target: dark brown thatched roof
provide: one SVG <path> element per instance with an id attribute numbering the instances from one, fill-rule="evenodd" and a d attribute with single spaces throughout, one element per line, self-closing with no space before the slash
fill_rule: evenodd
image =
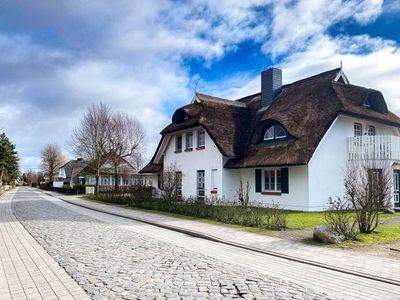
<path id="1" fill-rule="evenodd" d="M 225 166 L 229 168 L 238 168 L 262 166 L 296 165 L 307 164 L 323 136 L 332 123 L 339 114 L 345 114 L 368 119 L 387 124 L 400 127 L 400 118 L 387 110 L 386 104 L 381 93 L 377 91 L 335 81 L 341 69 L 335 69 L 283 86 L 281 93 L 273 103 L 267 108 L 260 108 L 261 97 L 260 93 L 245 97 L 234 101 L 218 98 L 197 93 L 195 97 L 196 101 L 179 109 L 174 113 L 173 122 L 164 129 L 161 133 L 163 137 L 169 133 L 200 125 L 204 127 L 219 149 L 224 156 L 230 157 Z M 259 139 L 271 122 L 282 123 L 292 138 L 285 142 L 274 144 L 258 144 Z M 381 112 L 370 110 L 363 105 L 368 97 L 375 97 Z M 150 164 L 154 163 L 153 159 Z"/>
<path id="2" fill-rule="evenodd" d="M 247 138 L 251 117 L 251 109 L 244 103 L 224 99 L 210 96 L 199 93 L 196 93 L 196 97 L 200 103 L 196 102 L 178 109 L 174 114 L 173 119 L 175 122 L 167 126 L 161 133 L 162 135 L 184 129 L 199 125 L 203 126 L 214 141 L 218 148 L 224 156 L 231 157 L 236 157 L 244 154 L 246 150 L 246 146 L 241 141 Z"/>
<path id="3" fill-rule="evenodd" d="M 157 173 L 161 171 L 162 167 L 162 165 L 161 164 L 157 164 L 149 163 L 138 172 L 140 173 Z"/>
<path id="4" fill-rule="evenodd" d="M 104 160 L 105 161 L 100 169 L 100 175 L 115 175 L 115 171 L 113 166 L 112 165 L 113 160 L 118 162 L 118 174 L 122 174 L 124 175 L 137 173 L 135 169 L 125 158 L 112 156 L 111 154 L 107 154 Z M 96 168 L 93 162 L 88 162 L 86 166 L 79 171 L 79 175 L 82 176 L 91 175 L 95 175 Z"/>

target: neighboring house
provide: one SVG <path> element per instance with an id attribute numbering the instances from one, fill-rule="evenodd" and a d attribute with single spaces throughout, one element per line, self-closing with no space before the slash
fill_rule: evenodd
<path id="1" fill-rule="evenodd" d="M 388 162 L 393 170 L 393 205 L 399 208 L 400 152 L 400 118 L 388 110 L 382 93 L 372 89 L 351 85 L 341 69 L 335 69 L 282 86 L 282 71 L 273 67 L 261 73 L 261 92 L 233 101 L 196 93 L 192 103 L 176 110 L 172 117 L 172 123 L 161 131 L 161 140 L 151 161 L 140 172 L 153 173 L 153 187 L 160 187 L 158 181 L 164 169 L 174 164 L 180 173 L 182 197 L 216 197 L 231 200 L 236 199 L 241 179 L 245 184 L 248 180 L 251 186 L 250 199 L 265 204 L 275 202 L 287 209 L 313 211 L 325 209 L 329 197 L 344 196 L 344 176 L 348 162 L 368 160 Z"/>
<path id="2" fill-rule="evenodd" d="M 69 162 L 61 167 L 59 171 L 59 178 L 53 184 L 54 187 L 69 187 L 71 188 L 75 185 L 95 185 L 96 179 L 92 165 L 88 162 L 78 157 L 78 159 L 69 161 Z M 136 169 L 128 162 L 121 157 L 117 172 L 119 182 L 119 186 L 123 186 L 144 185 L 151 186 L 151 174 L 138 174 Z M 102 166 L 99 181 L 99 186 L 105 188 L 114 187 L 115 181 L 115 171 L 112 164 L 107 162 Z"/>
<path id="3" fill-rule="evenodd" d="M 118 185 L 122 187 L 127 186 L 143 185 L 150 186 L 152 185 L 152 178 L 151 174 L 138 174 L 137 170 L 126 160 L 124 158 L 120 158 L 118 165 L 117 173 L 115 172 L 114 167 L 112 163 L 108 161 L 102 166 L 100 171 L 99 186 L 102 188 L 113 188 L 115 185 L 115 174 L 117 174 L 118 180 Z M 80 175 L 85 177 L 86 185 L 96 185 L 96 176 L 94 172 L 94 169 L 90 163 L 89 163 L 80 171 Z"/>
<path id="4" fill-rule="evenodd" d="M 71 160 L 62 166 L 60 168 L 59 172 L 58 177 L 53 183 L 53 187 L 68 187 L 72 188 L 75 185 L 85 185 L 85 177 L 80 175 L 80 173 L 89 163 L 81 158 L 75 160 Z"/>

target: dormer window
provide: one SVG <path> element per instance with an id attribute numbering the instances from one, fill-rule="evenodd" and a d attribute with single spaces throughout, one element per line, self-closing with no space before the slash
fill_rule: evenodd
<path id="1" fill-rule="evenodd" d="M 266 131 L 264 137 L 264 141 L 268 141 L 278 139 L 282 139 L 287 137 L 286 131 L 285 130 L 282 126 L 278 125 L 271 125 Z"/>
<path id="2" fill-rule="evenodd" d="M 364 102 L 364 106 L 369 109 L 371 109 L 371 107 L 372 107 L 369 99 L 368 99 Z"/>
<path id="3" fill-rule="evenodd" d="M 386 103 L 383 96 L 381 92 L 377 91 L 372 91 L 366 98 L 363 103 L 363 105 L 366 109 L 382 113 L 387 113 L 388 111 Z"/>

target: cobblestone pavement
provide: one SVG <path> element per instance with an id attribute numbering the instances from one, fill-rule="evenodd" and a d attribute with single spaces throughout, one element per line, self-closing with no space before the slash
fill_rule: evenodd
<path id="1" fill-rule="evenodd" d="M 372 277 L 378 277 L 393 281 L 400 283 L 400 265 L 398 260 L 391 258 L 374 256 L 362 253 L 357 253 L 347 252 L 342 249 L 332 249 L 307 244 L 296 241 L 242 231 L 233 228 L 163 215 L 157 214 L 98 203 L 71 196 L 61 198 L 67 201 L 102 211 L 162 225 L 182 229 L 215 238 L 220 240 L 270 252 L 278 253 L 282 255 L 299 259 L 311 261 L 318 264 L 353 272 L 366 274 Z M 291 233 L 283 231 L 282 235 Z M 57 197 L 61 196 L 57 193 Z"/>
<path id="2" fill-rule="evenodd" d="M 89 298 L 83 290 L 46 252 L 32 237 L 23 227 L 14 216 L 11 209 L 11 202 L 14 192 L 8 192 L 0 198 L 0 299 L 56 299 L 67 300 L 74 299 L 83 300 Z"/>
<path id="3" fill-rule="evenodd" d="M 113 299 L 221 299 L 243 298 L 252 299 L 325 299 L 326 295 L 314 292 L 301 286 L 276 278 L 255 273 L 201 254 L 130 231 L 97 220 L 68 210 L 36 196 L 34 201 L 29 190 L 20 189 L 13 203 L 13 210 L 24 226 L 32 235 L 49 253 L 86 291 L 94 299 L 108 298 Z"/>

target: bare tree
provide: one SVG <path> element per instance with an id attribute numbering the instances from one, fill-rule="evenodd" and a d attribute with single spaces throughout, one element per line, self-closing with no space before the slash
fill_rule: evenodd
<path id="1" fill-rule="evenodd" d="M 96 178 L 95 193 L 98 193 L 99 189 L 99 181 L 101 168 L 107 162 L 107 152 L 109 145 L 108 132 L 108 128 L 111 118 L 111 112 L 109 107 L 102 103 L 97 104 L 93 104 L 88 108 L 83 117 L 79 126 L 72 132 L 72 148 L 75 153 L 89 161 L 89 165 L 95 174 Z"/>
<path id="2" fill-rule="evenodd" d="M 135 169 L 137 171 L 138 171 L 143 167 L 144 161 L 142 154 L 139 152 L 135 152 L 128 160 Z"/>
<path id="3" fill-rule="evenodd" d="M 330 198 L 328 202 L 328 208 L 325 212 L 325 220 L 328 225 L 333 232 L 337 234 L 342 235 L 347 239 L 353 240 L 356 239 L 355 226 L 356 228 L 356 218 L 354 217 L 354 213 L 352 203 L 345 198 L 336 197 L 336 199 Z"/>
<path id="4" fill-rule="evenodd" d="M 67 160 L 67 159 L 62 153 L 58 145 L 54 143 L 53 143 L 45 145 L 42 149 L 41 154 L 41 163 L 42 169 L 45 175 L 48 176 L 50 182 L 53 182 L 54 178 L 56 177 L 58 172 L 60 168 Z"/>
<path id="5" fill-rule="evenodd" d="M 37 182 L 38 182 L 38 173 L 36 171 L 32 170 L 29 170 L 24 173 L 23 173 L 22 177 L 25 184 L 32 185 L 32 183 Z"/>
<path id="6" fill-rule="evenodd" d="M 126 158 L 128 162 L 136 155 L 140 154 L 139 152 L 143 145 L 144 137 L 145 136 L 144 131 L 139 121 L 125 114 L 120 113 L 116 113 L 111 116 L 107 134 L 108 144 L 108 151 L 110 160 L 113 164 L 115 180 L 115 191 L 118 191 L 119 181 L 119 166 L 125 162 L 121 158 Z"/>
<path id="7" fill-rule="evenodd" d="M 182 172 L 179 171 L 176 165 L 177 164 L 171 164 L 164 169 L 161 178 L 161 195 L 162 199 L 169 202 L 178 200 L 180 198 L 179 189 L 181 188 L 182 178 Z"/>
<path id="8" fill-rule="evenodd" d="M 356 218 L 360 233 L 371 233 L 375 230 L 379 223 L 379 211 L 390 207 L 392 178 L 391 173 L 391 169 L 385 163 L 371 162 L 366 162 L 364 163 L 354 163 L 348 165 L 345 178 L 345 186 L 346 198 L 351 202 L 356 214 Z"/>

